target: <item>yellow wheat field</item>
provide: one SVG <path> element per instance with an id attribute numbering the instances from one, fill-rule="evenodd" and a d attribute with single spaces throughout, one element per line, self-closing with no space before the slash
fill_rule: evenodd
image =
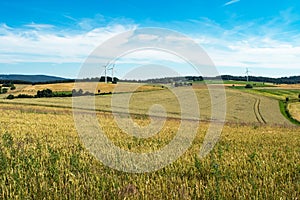
<path id="1" fill-rule="evenodd" d="M 120 172 L 107 167 L 97 160 L 86 150 L 77 133 L 75 128 L 71 110 L 66 108 L 8 104 L 0 104 L 0 146 L 0 199 L 150 199 L 282 199 L 295 199 L 299 197 L 300 185 L 300 131 L 299 127 L 259 126 L 252 124 L 225 124 L 220 140 L 211 153 L 202 160 L 197 157 L 208 126 L 207 122 L 201 124 L 191 148 L 181 157 L 172 164 L 158 171 L 149 173 L 135 174 Z M 97 116 L 100 123 L 108 137 L 117 145 L 125 150 L 137 152 L 158 150 L 172 140 L 180 121 L 175 119 L 168 119 L 161 133 L 149 139 L 134 139 L 119 130 L 111 114 L 99 112 Z M 143 123 L 144 119 L 136 119 L 134 119 Z"/>
<path id="2" fill-rule="evenodd" d="M 290 113 L 293 117 L 295 119 L 299 121 L 300 121 L 300 102 L 295 102 L 297 103 L 290 103 L 288 107 L 288 109 Z"/>
<path id="3" fill-rule="evenodd" d="M 123 91 L 126 92 L 132 92 L 132 85 L 137 85 L 139 84 L 129 83 L 121 83 L 115 84 L 107 83 L 103 83 L 85 82 L 77 82 L 75 88 L 75 83 L 63 83 L 49 84 L 27 85 L 20 85 L 16 84 L 17 89 L 13 91 L 10 91 L 9 94 L 13 94 L 17 95 L 20 94 L 24 94 L 35 95 L 39 90 L 50 89 L 57 92 L 62 91 L 66 92 L 67 91 L 72 91 L 74 88 L 79 89 L 79 88 L 83 90 L 83 91 L 87 91 L 92 92 L 97 94 L 100 89 L 100 93 L 105 93 L 114 92 L 115 87 L 120 84 L 125 86 L 122 88 L 126 88 L 128 89 Z M 152 85 L 142 85 L 139 87 L 139 91 L 161 89 L 161 87 L 155 87 Z"/>

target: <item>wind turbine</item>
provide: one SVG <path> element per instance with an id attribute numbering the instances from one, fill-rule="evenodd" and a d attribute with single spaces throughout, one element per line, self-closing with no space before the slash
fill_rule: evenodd
<path id="1" fill-rule="evenodd" d="M 104 77 L 105 75 L 105 83 L 107 83 L 107 72 L 109 69 L 108 70 L 109 63 L 108 63 L 104 66 L 102 66 L 106 69 L 104 71 L 105 73 Z"/>
<path id="2" fill-rule="evenodd" d="M 112 74 L 112 78 L 111 76 L 112 80 L 112 84 L 114 81 L 114 72 L 115 64 L 112 64 L 114 65 L 110 68 L 108 69 L 111 70 Z"/>
<path id="3" fill-rule="evenodd" d="M 248 83 L 249 81 L 249 74 L 250 70 L 249 72 L 248 68 L 246 68 L 247 81 Z"/>

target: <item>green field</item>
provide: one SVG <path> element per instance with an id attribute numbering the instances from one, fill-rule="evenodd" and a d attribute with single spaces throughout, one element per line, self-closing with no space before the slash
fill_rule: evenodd
<path id="1" fill-rule="evenodd" d="M 9 100 L 0 98 L 0 141 L 1 145 L 0 152 L 0 199 L 6 199 L 282 199 L 297 199 L 300 195 L 300 128 L 289 122 L 280 112 L 277 99 L 255 93 L 248 93 L 241 90 L 226 88 L 226 102 L 217 101 L 218 105 L 227 105 L 226 122 L 219 141 L 212 151 L 204 159 L 198 157 L 205 135 L 211 121 L 211 99 L 207 88 L 194 86 L 194 90 L 196 94 L 201 116 L 201 122 L 196 137 L 191 146 L 180 158 L 170 165 L 157 171 L 139 174 L 127 173 L 109 168 L 96 159 L 85 147 L 76 130 L 72 110 L 72 98 L 49 98 L 17 99 Z M 128 135 L 118 127 L 112 114 L 111 101 L 113 95 L 96 96 L 95 101 L 98 121 L 108 138 L 116 145 L 125 150 L 133 152 L 151 152 L 161 149 L 173 139 L 180 124 L 181 111 L 176 96 L 167 88 L 159 90 L 133 93 L 128 106 L 134 122 L 143 126 L 149 124 L 148 111 L 152 104 L 161 104 L 166 110 L 167 118 L 160 132 L 153 137 L 141 139 Z M 123 113 L 126 109 L 126 105 L 114 108 L 116 112 Z M 83 105 L 80 109 L 89 115 L 87 108 Z M 174 88 L 183 92 L 189 88 L 184 87 Z M 87 101 L 92 97 L 75 97 Z M 117 94 L 116 97 L 121 98 L 123 94 Z M 221 98 L 216 95 L 215 99 Z"/>
<path id="2" fill-rule="evenodd" d="M 298 95 L 300 94 L 300 90 L 298 89 L 285 89 L 271 88 L 273 89 L 267 88 L 269 89 L 259 89 L 247 90 L 247 92 L 255 94 L 263 95 L 265 96 L 274 98 L 280 100 L 285 100 L 287 98 L 294 99 L 298 99 Z M 247 89 L 243 90 L 246 91 L 246 90 Z"/>

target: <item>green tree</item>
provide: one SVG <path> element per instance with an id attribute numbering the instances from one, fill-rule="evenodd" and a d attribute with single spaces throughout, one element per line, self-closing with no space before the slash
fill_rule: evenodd
<path id="1" fill-rule="evenodd" d="M 53 97 L 53 94 L 52 90 L 48 89 L 43 89 L 45 90 L 37 91 L 37 95 L 35 95 L 39 98 L 46 97 Z"/>
<path id="2" fill-rule="evenodd" d="M 11 90 L 15 90 L 16 88 L 14 84 L 12 84 L 10 88 Z"/>
<path id="3" fill-rule="evenodd" d="M 7 99 L 14 99 L 14 95 L 11 94 L 7 96 Z"/>
<path id="4" fill-rule="evenodd" d="M 8 92 L 8 89 L 7 88 L 3 88 L 2 91 L 3 95 L 4 94 Z"/>

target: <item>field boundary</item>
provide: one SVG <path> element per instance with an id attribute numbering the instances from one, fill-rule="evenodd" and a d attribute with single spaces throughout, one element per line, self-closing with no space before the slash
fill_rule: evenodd
<path id="1" fill-rule="evenodd" d="M 288 109 L 288 103 L 282 100 L 279 100 L 279 104 L 280 110 L 283 116 L 287 119 L 292 123 L 298 125 L 300 125 L 300 122 L 297 120 L 293 118 Z"/>

